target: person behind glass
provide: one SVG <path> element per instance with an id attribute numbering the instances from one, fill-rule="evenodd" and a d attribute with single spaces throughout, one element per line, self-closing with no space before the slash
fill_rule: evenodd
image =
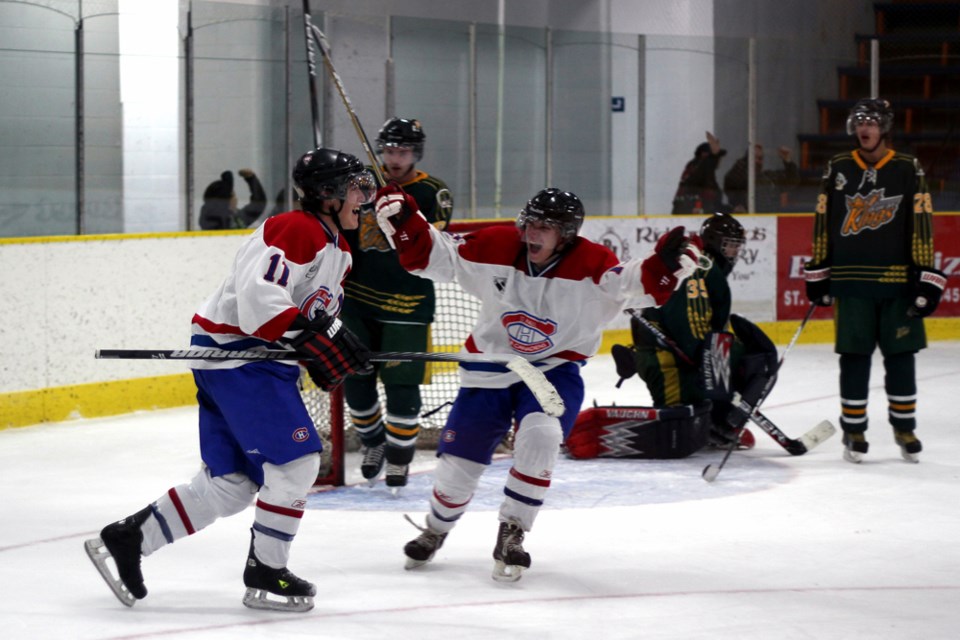
<path id="1" fill-rule="evenodd" d="M 239 175 L 244 178 L 250 190 L 250 201 L 242 210 L 237 210 L 238 201 L 234 188 L 234 179 L 231 171 L 224 171 L 219 180 L 212 182 L 204 191 L 199 221 L 199 225 L 202 230 L 231 229 L 248 227 L 259 218 L 266 208 L 267 198 L 264 190 L 256 174 L 248 168 L 238 170 Z"/>
<path id="2" fill-rule="evenodd" d="M 720 160 L 727 152 L 720 147 L 719 141 L 709 130 L 706 134 L 707 142 L 701 143 L 695 150 L 694 157 L 684 167 L 673 202 L 672 214 L 700 214 L 706 211 L 716 211 L 721 209 L 722 193 L 716 177 L 716 171 Z"/>
<path id="3" fill-rule="evenodd" d="M 314 585 L 288 571 L 287 562 L 304 513 L 307 493 L 318 475 L 322 443 L 299 392 L 300 368 L 296 361 L 256 360 L 196 360 L 192 366 L 199 405 L 200 470 L 188 483 L 175 486 L 136 513 L 103 528 L 98 538 L 87 540 L 84 548 L 120 602 L 130 606 L 147 595 L 140 559 L 223 518 L 239 513 L 254 503 L 251 541 L 243 575 L 246 607 L 305 612 L 313 607 Z M 321 147 L 302 156 L 292 173 L 303 207 L 271 218 L 249 235 L 238 251 L 226 278 L 193 316 L 191 345 L 219 350 L 258 350 L 288 346 L 301 356 L 314 382 L 326 391 L 335 388 L 349 374 L 369 370 L 369 353 L 337 318 L 342 297 L 342 282 L 352 263 L 349 248 L 340 233 L 358 225 L 357 208 L 375 196 L 375 179 L 355 156 Z M 112 557 L 116 566 L 116 575 L 106 561 Z"/>
<path id="4" fill-rule="evenodd" d="M 763 170 L 764 150 L 762 144 L 756 144 L 754 148 L 755 176 L 755 212 L 770 213 L 778 211 L 784 207 L 787 193 L 799 184 L 800 176 L 797 164 L 793 162 L 791 149 L 786 146 L 779 147 L 778 154 L 784 166 L 779 170 Z M 734 213 L 743 213 L 748 211 L 748 175 L 747 152 L 725 173 L 723 186 L 730 207 Z"/>
<path id="5" fill-rule="evenodd" d="M 858 100 L 847 118 L 847 133 L 856 137 L 857 149 L 834 156 L 826 166 L 815 210 L 812 258 L 805 266 L 806 293 L 811 303 L 833 307 L 835 326 L 835 351 L 839 356 L 843 458 L 850 462 L 861 463 L 869 447 L 865 434 L 868 426 L 867 409 L 872 355 L 878 344 L 883 358 L 889 421 L 904 460 L 917 463 L 922 446 L 915 434 L 917 397 L 915 354 L 927 346 L 923 318 L 935 312 L 947 281 L 945 274 L 934 267 L 932 206 L 923 171 L 915 157 L 896 152 L 888 146 L 895 113 L 886 99 Z"/>
<path id="6" fill-rule="evenodd" d="M 359 231 L 347 235 L 354 257 L 354 265 L 345 284 L 346 297 L 343 316 L 345 322 L 372 351 L 429 351 L 429 325 L 434 321 L 435 293 L 432 281 L 406 273 L 377 223 L 374 211 L 362 211 Z M 386 465 L 385 484 L 397 493 L 405 485 L 420 428 L 421 394 L 419 385 L 427 380 L 425 362 L 379 364 L 374 374 L 351 377 L 344 387 L 351 420 L 364 448 L 360 471 L 369 484 L 374 484 Z M 382 171 L 387 181 L 400 185 L 415 201 L 428 222 L 441 230 L 445 229 L 452 215 L 453 201 L 449 190 L 443 180 L 415 168 L 423 156 L 426 135 L 419 120 L 395 117 L 384 122 L 375 143 L 383 162 Z M 382 408 L 377 386 L 378 375 L 384 387 L 386 406 Z"/>

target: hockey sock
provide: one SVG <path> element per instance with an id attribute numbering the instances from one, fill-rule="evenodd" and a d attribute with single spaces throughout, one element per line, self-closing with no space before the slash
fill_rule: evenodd
<path id="1" fill-rule="evenodd" d="M 917 392 L 915 376 L 915 360 L 914 353 L 910 352 L 888 356 L 884 358 L 885 375 L 885 388 L 888 399 L 888 410 L 889 420 L 894 429 L 901 432 L 912 432 L 916 427 L 915 411 L 916 411 Z"/>
<path id="2" fill-rule="evenodd" d="M 383 416 L 380 403 L 376 402 L 374 405 L 366 409 L 359 410 L 350 408 L 350 418 L 356 432 L 364 446 L 369 448 L 377 446 L 384 442 L 384 435 Z"/>
<path id="3" fill-rule="evenodd" d="M 449 532 L 466 510 L 481 477 L 486 468 L 486 465 L 448 454 L 442 454 L 434 474 L 434 485 L 430 500 L 431 511 L 427 518 L 427 524 L 431 529 L 444 533 Z"/>
<path id="4" fill-rule="evenodd" d="M 840 362 L 841 426 L 842 430 L 847 433 L 862 433 L 866 430 L 868 425 L 867 410 L 871 361 L 871 355 L 853 354 L 841 354 Z"/>
<path id="5" fill-rule="evenodd" d="M 256 502 L 255 519 L 253 525 L 254 537 L 253 546 L 258 560 L 273 568 L 285 568 L 289 555 L 290 545 L 299 529 L 306 501 L 306 495 L 319 471 L 320 457 L 316 452 L 281 465 L 264 463 L 264 482 Z"/>
<path id="6" fill-rule="evenodd" d="M 550 485 L 552 473 L 563 437 L 562 430 L 558 420 L 541 413 L 530 413 L 522 419 L 517 429 L 514 450 L 514 463 L 509 473 L 504 489 L 505 498 L 500 509 L 500 521 L 515 521 L 526 531 L 530 530 L 542 504 L 546 493 Z"/>

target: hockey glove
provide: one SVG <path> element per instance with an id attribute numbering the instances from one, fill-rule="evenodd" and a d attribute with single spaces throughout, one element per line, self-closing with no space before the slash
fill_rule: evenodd
<path id="1" fill-rule="evenodd" d="M 831 270 L 829 266 L 815 266 L 809 262 L 804 265 L 804 274 L 806 289 L 806 294 L 810 302 L 818 306 L 829 306 L 833 303 L 830 294 L 830 278 Z"/>
<path id="2" fill-rule="evenodd" d="M 307 372 L 318 386 L 328 391 L 336 387 L 346 375 L 372 373 L 373 367 L 370 361 L 370 352 L 349 329 L 338 319 L 321 312 L 313 320 L 308 322 L 300 316 L 291 326 L 292 330 L 307 324 L 297 337 L 289 341 L 290 346 L 305 357 Z"/>
<path id="3" fill-rule="evenodd" d="M 654 298 L 657 306 L 663 306 L 682 281 L 693 274 L 703 256 L 703 242 L 695 233 L 685 237 L 683 226 L 678 226 L 660 238 L 655 246 L 655 253 L 642 262 L 641 279 L 645 292 Z"/>
<path id="4" fill-rule="evenodd" d="M 912 266 L 910 272 L 911 278 L 911 294 L 913 298 L 912 304 L 908 311 L 908 315 L 922 318 L 931 315 L 936 310 L 947 282 L 946 273 L 933 268 Z"/>
<path id="5" fill-rule="evenodd" d="M 376 203 L 377 222 L 392 248 L 396 250 L 395 237 L 398 231 L 413 214 L 420 214 L 419 207 L 415 199 L 404 191 L 397 182 L 391 182 L 377 191 Z"/>

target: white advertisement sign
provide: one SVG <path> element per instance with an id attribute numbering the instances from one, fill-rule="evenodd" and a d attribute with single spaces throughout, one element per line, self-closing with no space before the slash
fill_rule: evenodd
<path id="1" fill-rule="evenodd" d="M 744 227 L 747 241 L 740 258 L 729 278 L 733 302 L 733 311 L 756 322 L 775 321 L 777 222 L 776 216 L 754 215 L 737 217 Z M 684 225 L 689 232 L 698 230 L 705 216 L 659 216 L 655 217 L 606 217 L 585 219 L 580 235 L 607 246 L 623 261 L 650 255 L 660 237 L 675 226 Z M 608 326 L 611 328 L 629 328 L 629 323 L 625 315 Z"/>

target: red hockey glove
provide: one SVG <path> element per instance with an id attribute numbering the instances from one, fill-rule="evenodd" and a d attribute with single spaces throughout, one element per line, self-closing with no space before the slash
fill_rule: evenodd
<path id="1" fill-rule="evenodd" d="M 340 320 L 321 312 L 305 327 L 297 337 L 289 341 L 290 346 L 305 357 L 307 371 L 318 386 L 327 391 L 332 390 L 349 374 L 367 374 L 373 371 L 369 351 L 352 332 L 347 329 Z M 304 323 L 298 318 L 290 328 L 296 328 Z"/>
<path id="2" fill-rule="evenodd" d="M 702 258 L 703 242 L 695 233 L 685 237 L 683 226 L 678 226 L 660 238 L 655 247 L 655 253 L 642 263 L 641 281 L 646 293 L 654 297 L 657 306 L 664 304 L 683 280 L 693 274 Z"/>
<path id="3" fill-rule="evenodd" d="M 409 219 L 415 215 L 422 219 L 417 202 L 412 196 L 406 193 L 398 183 L 392 182 L 377 191 L 376 203 L 377 222 L 392 248 L 397 249 L 396 238 L 398 231 L 404 227 Z"/>

